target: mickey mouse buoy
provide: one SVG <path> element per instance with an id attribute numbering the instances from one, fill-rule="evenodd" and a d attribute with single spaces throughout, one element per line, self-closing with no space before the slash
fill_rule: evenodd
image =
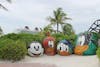
<path id="1" fill-rule="evenodd" d="M 67 40 L 62 40 L 58 43 L 57 48 L 57 53 L 62 56 L 67 56 L 73 53 L 73 47 L 71 43 Z"/>
<path id="2" fill-rule="evenodd" d="M 50 33 L 48 31 L 47 36 L 43 41 L 43 45 L 45 54 L 48 55 L 52 56 L 56 54 L 56 49 L 55 42 L 55 38 L 51 36 L 50 37 Z"/>
<path id="3" fill-rule="evenodd" d="M 77 41 L 75 46 L 74 53 L 78 55 L 95 55 L 96 54 L 97 44 L 96 45 L 97 41 L 97 37 L 95 33 L 88 33 L 90 34 L 86 33 L 84 34 L 80 34 L 77 39 Z"/>
<path id="4" fill-rule="evenodd" d="M 39 56 L 43 55 L 44 51 L 44 49 L 40 43 L 39 42 L 35 42 L 35 41 L 31 43 L 28 47 L 28 54 L 33 57 L 34 56 Z"/>

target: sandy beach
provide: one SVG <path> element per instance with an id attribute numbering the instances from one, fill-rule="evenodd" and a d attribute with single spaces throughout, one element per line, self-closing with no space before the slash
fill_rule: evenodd
<path id="1" fill-rule="evenodd" d="M 37 57 L 32 57 L 26 56 L 25 59 L 22 60 L 14 63 L 14 64 L 19 63 L 17 64 L 22 64 L 26 63 L 24 64 L 31 63 L 28 65 L 31 65 L 35 67 L 100 67 L 100 63 L 96 55 L 92 56 L 79 56 L 75 55 L 65 56 L 61 56 L 57 55 L 53 56 L 49 56 L 43 55 L 45 56 Z M 11 63 L 12 64 L 11 62 L 7 61 L 0 61 L 0 63 L 4 64 L 7 63 L 7 64 Z M 38 66 L 35 66 L 36 65 Z"/>

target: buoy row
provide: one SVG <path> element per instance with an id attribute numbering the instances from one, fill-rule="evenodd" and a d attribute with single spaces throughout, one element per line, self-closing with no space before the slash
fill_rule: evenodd
<path id="1" fill-rule="evenodd" d="M 74 53 L 74 54 L 81 55 L 95 55 L 96 54 L 97 44 L 96 46 L 96 41 L 97 39 L 95 34 L 80 34 L 82 35 L 78 35 L 76 40 L 76 44 L 74 47 L 71 43 L 71 42 L 65 39 L 64 39 L 60 41 L 59 41 L 57 45 L 55 43 L 56 39 L 54 37 L 50 36 L 48 36 L 44 39 L 42 44 L 36 41 L 34 41 L 29 45 L 27 49 L 28 49 L 28 54 L 33 57 L 34 56 L 42 56 L 44 54 L 51 56 L 56 55 L 54 54 L 58 54 L 62 56 L 68 56 Z"/>

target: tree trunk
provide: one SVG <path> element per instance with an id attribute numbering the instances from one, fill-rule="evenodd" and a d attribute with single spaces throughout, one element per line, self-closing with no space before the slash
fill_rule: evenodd
<path id="1" fill-rule="evenodd" d="M 59 25 L 57 21 L 57 34 L 59 31 Z"/>

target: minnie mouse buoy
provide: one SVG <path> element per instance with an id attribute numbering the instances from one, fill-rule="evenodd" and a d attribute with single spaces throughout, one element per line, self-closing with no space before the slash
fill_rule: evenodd
<path id="1" fill-rule="evenodd" d="M 45 53 L 45 54 L 50 55 L 51 55 L 51 56 L 56 54 L 56 49 L 55 42 L 55 38 L 51 36 L 50 37 L 50 33 L 48 31 L 47 36 L 43 41 L 43 45 Z"/>
<path id="2" fill-rule="evenodd" d="M 62 40 L 58 43 L 57 48 L 57 53 L 62 56 L 67 56 L 73 53 L 73 47 L 71 43 L 69 41 L 65 40 Z"/>
<path id="3" fill-rule="evenodd" d="M 44 51 L 44 49 L 40 43 L 38 42 L 32 42 L 28 47 L 28 54 L 33 57 L 34 56 L 39 56 L 43 55 Z"/>

